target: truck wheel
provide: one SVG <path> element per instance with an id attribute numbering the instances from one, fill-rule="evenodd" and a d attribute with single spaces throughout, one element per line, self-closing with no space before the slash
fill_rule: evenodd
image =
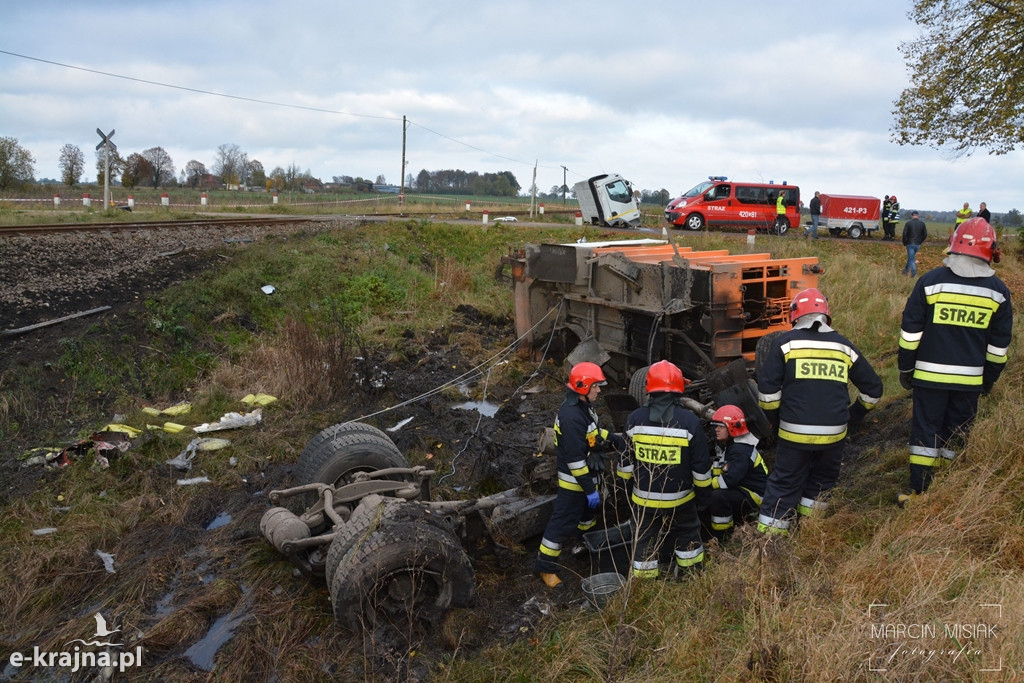
<path id="1" fill-rule="evenodd" d="M 781 331 L 775 331 L 761 337 L 758 340 L 755 347 L 755 376 L 760 377 L 764 362 L 771 347 L 776 338 L 784 332 Z"/>
<path id="2" fill-rule="evenodd" d="M 443 515 L 433 511 L 423 504 L 392 498 L 382 498 L 374 501 L 365 500 L 358 505 L 344 525 L 333 539 L 326 554 L 324 574 L 328 588 L 332 585 L 335 573 L 343 558 L 357 545 L 368 538 L 373 530 L 398 523 L 410 523 L 429 524 L 451 534 L 455 533 L 454 525 Z"/>
<path id="3" fill-rule="evenodd" d="M 333 610 L 337 622 L 355 632 L 384 622 L 407 628 L 413 619 L 435 622 L 451 607 L 468 606 L 475 596 L 475 575 L 469 558 L 454 536 L 434 526 L 411 523 L 397 523 L 372 531 L 364 542 L 353 548 L 341 561 L 330 584 Z"/>
<path id="4" fill-rule="evenodd" d="M 295 469 L 295 478 L 298 485 L 318 482 L 337 486 L 348 482 L 353 473 L 365 471 L 373 471 L 395 467 L 409 467 L 408 461 L 389 438 L 378 430 L 369 426 L 339 428 L 345 425 L 335 425 L 324 430 L 309 443 L 300 456 Z M 317 501 L 316 494 L 311 493 L 306 496 L 307 507 Z"/>
<path id="5" fill-rule="evenodd" d="M 629 387 L 629 393 L 637 402 L 641 406 L 645 405 L 647 400 L 646 385 L 647 374 L 650 366 L 645 366 L 635 371 L 630 380 Z"/>
<path id="6" fill-rule="evenodd" d="M 863 235 L 864 232 L 862 224 L 853 224 L 848 229 L 848 235 L 853 239 L 860 239 Z"/>
<path id="7" fill-rule="evenodd" d="M 698 213 L 693 213 L 688 215 L 684 224 L 687 229 L 696 231 L 704 229 L 706 223 L 704 217 Z"/>

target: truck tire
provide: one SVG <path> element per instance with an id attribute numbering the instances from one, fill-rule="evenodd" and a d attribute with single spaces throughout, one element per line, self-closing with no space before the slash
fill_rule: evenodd
<path id="1" fill-rule="evenodd" d="M 409 467 L 408 461 L 389 438 L 378 430 L 367 425 L 337 429 L 341 424 L 322 430 L 305 448 L 295 467 L 295 478 L 298 485 L 318 482 L 333 485 L 346 483 L 354 472 L 371 471 L 395 467 Z M 306 507 L 313 505 L 317 499 L 317 494 L 310 493 L 305 496 Z M 321 438 L 326 432 L 331 432 L 329 436 Z"/>
<path id="2" fill-rule="evenodd" d="M 469 558 L 455 537 L 434 526 L 411 523 L 395 523 L 371 531 L 364 541 L 351 549 L 336 568 L 330 587 L 334 616 L 339 623 L 356 633 L 380 623 L 390 623 L 407 629 L 412 619 L 435 622 L 450 608 L 470 605 L 475 595 L 475 575 Z"/>
<path id="3" fill-rule="evenodd" d="M 412 523 L 429 524 L 454 535 L 455 531 L 454 525 L 442 515 L 434 512 L 423 504 L 394 498 L 382 498 L 378 504 L 360 503 L 332 541 L 326 555 L 324 574 L 328 588 L 332 585 L 335 573 L 344 556 L 355 546 L 369 537 L 370 532 L 383 526 L 399 523 Z"/>
<path id="4" fill-rule="evenodd" d="M 777 337 L 784 333 L 781 331 L 775 331 L 761 337 L 758 340 L 755 347 L 755 377 L 760 377 L 764 361 L 773 343 Z"/>
<path id="5" fill-rule="evenodd" d="M 647 399 L 646 388 L 646 384 L 647 374 L 650 366 L 644 366 L 634 372 L 630 380 L 629 387 L 629 394 L 636 400 L 638 405 L 642 406 L 646 404 Z"/>
<path id="6" fill-rule="evenodd" d="M 859 239 L 863 236 L 864 232 L 863 226 L 860 224 L 854 224 L 849 227 L 847 231 L 850 238 L 855 239 Z"/>
<path id="7" fill-rule="evenodd" d="M 685 220 L 684 225 L 688 230 L 697 231 L 705 229 L 706 222 L 703 216 L 698 213 L 690 213 Z"/>

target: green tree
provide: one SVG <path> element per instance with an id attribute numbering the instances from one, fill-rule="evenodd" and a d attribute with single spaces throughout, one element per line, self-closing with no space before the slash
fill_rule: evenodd
<path id="1" fill-rule="evenodd" d="M 136 153 L 132 153 L 125 161 L 125 166 L 121 176 L 122 185 L 127 188 L 133 188 L 138 185 L 147 183 L 152 176 L 153 172 L 152 165 L 142 154 Z"/>
<path id="2" fill-rule="evenodd" d="M 34 182 L 34 167 L 35 159 L 29 151 L 20 145 L 16 138 L 8 137 L 0 137 L 0 190 L 16 189 Z"/>
<path id="3" fill-rule="evenodd" d="M 1004 220 L 1007 226 L 1014 227 L 1019 227 L 1024 225 L 1024 218 L 1019 210 L 1015 209 L 1012 209 L 1005 215 Z"/>
<path id="4" fill-rule="evenodd" d="M 150 163 L 150 177 L 144 180 L 149 182 L 154 189 L 172 182 L 175 178 L 175 170 L 173 162 L 170 156 L 163 148 L 158 146 L 144 150 L 141 154 L 144 159 Z"/>
<path id="5" fill-rule="evenodd" d="M 84 154 L 78 146 L 68 143 L 63 146 L 60 152 L 58 163 L 61 175 L 61 181 L 69 187 L 76 185 L 80 180 L 85 168 L 85 158 Z"/>
<path id="6" fill-rule="evenodd" d="M 921 36 L 899 46 L 910 71 L 911 84 L 895 102 L 892 140 L 901 145 L 925 145 L 953 150 L 957 155 L 970 154 L 982 147 L 992 154 L 1006 154 L 1024 141 L 1024 88 L 1019 87 L 1024 74 L 1024 51 L 1020 49 L 1024 28 L 1024 8 L 1019 0 L 916 0 L 908 15 L 922 30 Z"/>
<path id="7" fill-rule="evenodd" d="M 110 169 L 110 183 L 113 184 L 119 179 L 125 167 L 125 161 L 116 150 L 111 150 L 109 159 Z M 98 185 L 103 185 L 104 181 L 105 163 L 105 152 L 102 147 L 95 152 L 96 156 L 96 176 Z"/>
<path id="8" fill-rule="evenodd" d="M 198 188 L 205 183 L 208 173 L 204 164 L 197 160 L 190 160 L 182 171 L 184 175 L 184 183 L 189 187 L 193 189 Z"/>

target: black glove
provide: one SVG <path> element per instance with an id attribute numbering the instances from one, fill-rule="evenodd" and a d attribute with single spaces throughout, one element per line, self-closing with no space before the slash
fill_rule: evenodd
<path id="1" fill-rule="evenodd" d="M 982 392 L 984 395 L 988 395 L 991 391 L 995 381 L 987 379 L 983 379 Z"/>
<path id="2" fill-rule="evenodd" d="M 587 462 L 588 468 L 591 474 L 598 476 L 606 470 L 605 458 L 602 452 L 594 452 L 592 449 L 587 456 Z"/>
<path id="3" fill-rule="evenodd" d="M 858 401 L 854 401 L 849 407 L 849 413 L 848 424 L 851 429 L 854 430 L 858 429 L 862 424 L 865 416 L 868 412 L 866 407 Z"/>
<path id="4" fill-rule="evenodd" d="M 899 380 L 901 385 L 904 389 L 911 390 L 913 389 L 913 370 L 901 370 L 899 373 Z"/>

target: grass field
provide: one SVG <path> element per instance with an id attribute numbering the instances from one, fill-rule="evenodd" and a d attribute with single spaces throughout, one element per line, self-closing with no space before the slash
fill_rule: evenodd
<path id="1" fill-rule="evenodd" d="M 939 476 L 922 503 L 901 511 L 891 502 L 906 480 L 909 397 L 899 386 L 895 362 L 901 310 L 913 283 L 900 274 L 906 255 L 898 243 L 757 236 L 756 249 L 779 257 L 817 255 L 825 270 L 819 285 L 830 301 L 835 327 L 856 343 L 884 379 L 886 394 L 852 445 L 841 484 L 825 516 L 809 519 L 792 538 L 771 540 L 742 528 L 728 545 L 709 547 L 710 565 L 701 576 L 682 582 L 633 583 L 602 612 L 560 607 L 521 637 L 483 639 L 477 632 L 495 615 L 462 613 L 444 625 L 440 648 L 386 653 L 390 668 L 334 624 L 322 590 L 299 578 L 252 529 L 266 501 L 249 502 L 237 533 L 199 541 L 194 530 L 222 504 L 260 487 L 260 477 L 280 477 L 313 433 L 345 415 L 345 401 L 362 392 L 339 367 L 361 355 L 385 367 L 416 369 L 441 347 L 457 347 L 469 366 L 482 362 L 513 340 L 511 291 L 492 277 L 498 257 L 525 242 L 606 237 L 596 229 L 459 226 L 414 219 L 343 229 L 280 243 L 254 244 L 241 256 L 122 315 L 136 324 L 62 340 L 48 368 L 24 368 L 1 375 L 0 408 L 7 459 L 67 432 L 68 406 L 94 406 L 98 389 L 105 398 L 94 414 L 76 410 L 74 427 L 85 436 L 116 411 L 127 421 L 142 420 L 141 406 L 192 402 L 192 422 L 217 420 L 241 393 L 259 390 L 281 397 L 261 430 L 238 437 L 239 467 L 212 460 L 206 471 L 219 494 L 175 485 L 162 463 L 187 445 L 189 434 L 162 436 L 98 473 L 86 461 L 55 472 L 17 472 L 0 509 L 0 653 L 60 645 L 79 636 L 82 616 L 120 606 L 153 665 L 132 674 L 132 680 L 240 680 L 637 681 L 1019 680 L 1024 674 L 1024 457 L 1017 427 L 1024 426 L 1019 315 L 1007 370 L 991 395 L 982 399 L 979 418 L 965 452 Z M 190 666 L 181 656 L 221 614 L 247 614 L 217 653 L 213 673 Z M 746 251 L 745 234 L 674 233 L 682 245 Z M 1024 290 L 1024 267 L 1018 245 L 1008 240 L 998 272 L 1017 298 Z M 462 332 L 454 323 L 459 307 L 505 323 L 499 336 Z M 933 237 L 919 253 L 919 273 L 940 265 L 946 226 L 931 226 Z M 517 387 L 534 368 L 520 358 L 496 368 L 494 383 Z M 121 574 L 109 577 L 96 567 L 95 548 L 115 549 Z M 64 393 L 39 397 L 37 382 L 45 372 L 59 372 Z M 435 449 L 439 470 L 452 461 L 459 446 L 450 442 Z M 280 295 L 269 299 L 251 284 L 274 281 Z M 545 387 L 559 393 L 558 367 L 551 368 Z M 179 608 L 162 616 L 157 608 L 167 594 Z M 34 537 L 33 528 L 60 526 L 54 535 Z"/>

